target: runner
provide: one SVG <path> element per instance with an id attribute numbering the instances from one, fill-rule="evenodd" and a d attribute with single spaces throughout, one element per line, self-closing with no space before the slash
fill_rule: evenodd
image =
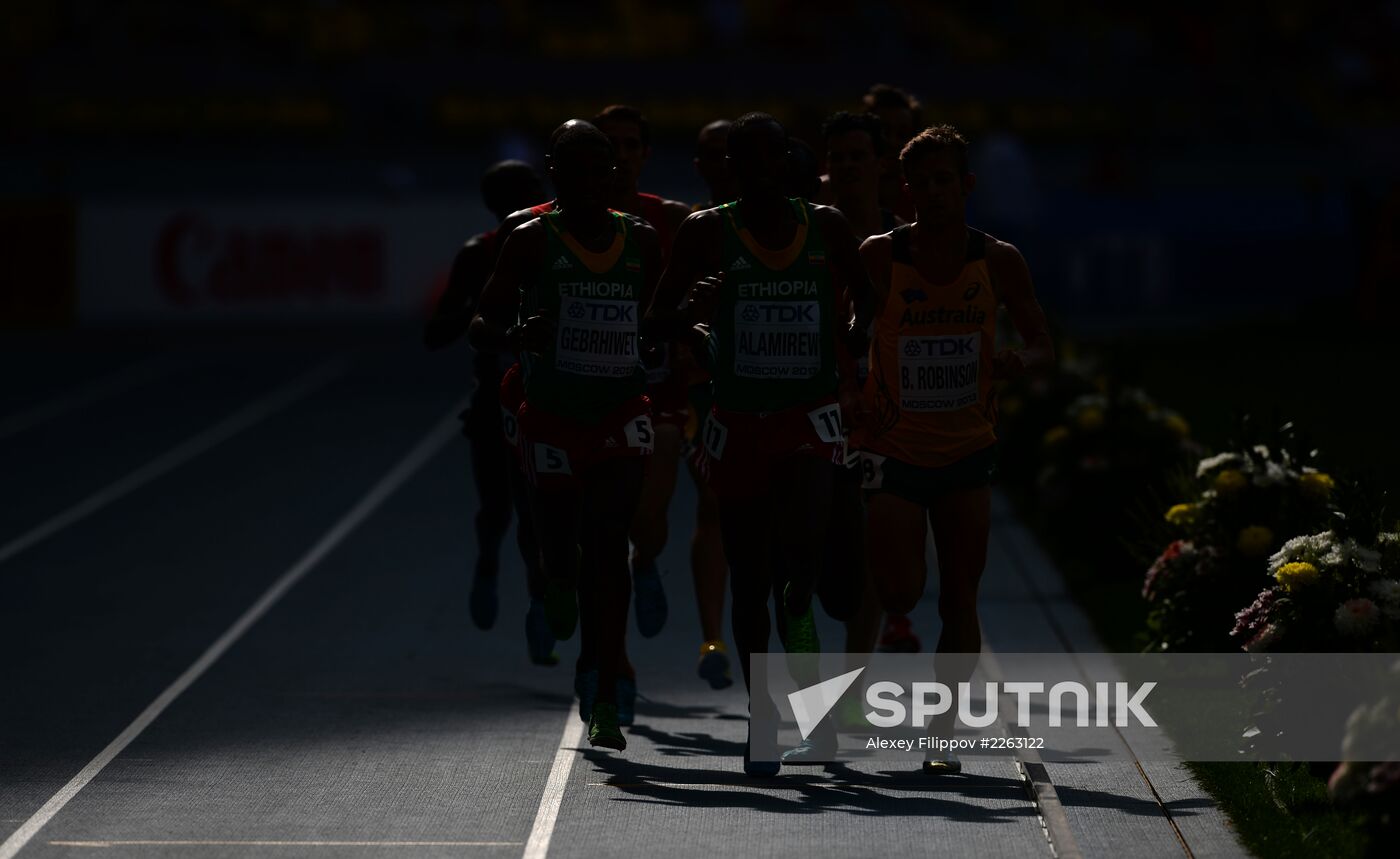
<path id="1" fill-rule="evenodd" d="M 966 226 L 965 207 L 976 180 L 968 169 L 966 140 L 951 126 L 939 125 L 922 131 L 902 150 L 901 163 L 918 212 L 918 222 L 866 240 L 860 250 L 875 283 L 876 312 L 870 374 L 863 389 L 870 421 L 858 433 L 868 504 L 868 559 L 877 594 L 886 612 L 908 613 L 922 596 L 926 585 L 925 534 L 932 527 L 940 574 L 939 612 L 942 623 L 935 664 L 939 680 L 951 686 L 970 677 L 967 655 L 981 652 L 977 592 L 986 557 L 990 518 L 990 486 L 996 457 L 994 380 L 1009 379 L 1054 361 L 1054 348 L 1024 260 L 1015 247 Z M 1004 305 L 1026 347 L 994 353 L 997 305 Z M 923 770 L 931 773 L 960 772 L 958 757 L 949 753 L 927 757 Z M 951 738 L 955 726 L 951 716 L 930 723 L 930 735 Z"/>
<path id="2" fill-rule="evenodd" d="M 922 106 L 916 96 L 898 87 L 887 84 L 875 84 L 862 98 L 864 109 L 880 121 L 887 149 L 882 159 L 882 169 L 880 185 L 880 202 L 882 207 L 894 213 L 907 222 L 915 218 L 915 205 L 904 180 L 899 161 L 899 154 L 907 143 L 922 126 Z"/>
<path id="3" fill-rule="evenodd" d="M 823 127 L 829 182 L 836 206 L 846 217 L 859 240 L 891 230 L 901 221 L 879 203 L 882 156 L 886 153 L 881 123 L 874 115 L 839 112 L 828 118 Z M 846 653 L 861 654 L 872 652 L 881 633 L 882 612 L 865 568 L 864 527 L 865 512 L 861 497 L 859 458 L 853 448 L 835 486 L 835 520 L 851 526 L 832 529 L 829 545 L 832 564 L 844 571 L 856 571 L 863 585 L 857 594 L 839 594 L 835 601 L 853 601 L 857 607 L 846 624 Z M 886 626 L 886 637 L 896 630 L 905 630 L 913 645 L 900 648 L 917 652 L 918 644 L 906 616 L 892 617 Z M 858 699 L 848 696 L 842 717 L 863 723 Z M 857 384 L 863 382 L 868 365 L 867 355 L 857 356 L 854 373 Z M 850 577 L 838 575 L 838 581 Z"/>
<path id="4" fill-rule="evenodd" d="M 630 535 L 634 548 L 631 556 L 637 629 L 645 638 L 657 635 L 666 623 L 668 605 L 656 562 L 668 539 L 668 508 L 677 483 L 677 468 L 684 443 L 684 429 L 689 418 L 688 375 L 675 349 L 660 343 L 651 359 L 648 374 L 648 394 L 652 401 L 655 435 L 655 452 L 649 468 Z M 641 170 L 650 154 L 649 124 L 638 108 L 615 104 L 602 110 L 592 121 L 613 143 L 619 165 L 610 205 L 615 210 L 639 216 L 653 226 L 660 238 L 663 265 L 679 224 L 691 213 L 686 204 L 638 191 Z"/>
<path id="5" fill-rule="evenodd" d="M 558 194 L 554 210 L 519 226 L 507 238 L 471 329 L 474 344 L 483 349 L 520 351 L 525 400 L 518 414 L 520 445 L 547 578 L 546 610 L 553 633 L 561 640 L 571 637 L 580 620 L 591 643 L 593 664 L 579 667 L 597 674 L 597 698 L 589 709 L 589 742 L 619 751 L 627 747 L 618 722 L 618 684 L 628 608 L 627 531 L 634 514 L 654 441 L 637 338 L 638 309 L 648 305 L 660 265 L 660 248 L 655 232 L 641 220 L 607 209 L 616 161 L 609 139 L 588 122 L 572 120 L 555 131 L 550 142 L 549 172 Z"/>
<path id="6" fill-rule="evenodd" d="M 517 543 L 527 571 L 527 585 L 532 601 L 526 622 L 527 645 L 532 662 L 544 665 L 557 664 L 553 639 L 544 620 L 542 599 L 544 587 L 537 546 L 523 489 L 523 477 L 512 455 L 507 455 L 508 434 L 502 432 L 499 397 L 503 371 L 515 360 L 512 355 L 477 352 L 473 359 L 475 386 L 470 407 L 462 413 L 463 432 L 471 444 L 472 472 L 479 498 L 479 510 L 475 518 L 478 552 L 470 599 L 470 613 L 478 629 L 492 629 L 498 612 L 499 549 L 514 507 L 517 514 Z M 499 229 L 473 236 L 459 251 L 453 263 L 447 284 L 425 328 L 425 344 L 432 350 L 441 350 L 456 341 L 467 329 L 501 244 Z M 480 187 L 483 201 L 500 223 L 513 211 L 545 196 L 542 183 L 532 167 L 520 161 L 501 161 L 484 172 Z"/>
<path id="7" fill-rule="evenodd" d="M 710 196 L 708 201 L 691 206 L 692 212 L 715 207 L 738 198 L 739 190 L 729 168 L 727 160 L 727 139 L 733 123 L 725 118 L 713 121 L 702 128 L 697 139 L 696 153 L 693 162 L 697 172 L 706 186 Z"/>
<path id="8" fill-rule="evenodd" d="M 831 487 L 843 448 L 837 392 L 837 341 L 852 336 L 862 345 L 869 308 L 870 285 L 848 224 L 838 211 L 782 195 L 788 148 L 787 132 L 771 115 L 751 112 L 734 123 L 728 141 L 730 163 L 741 190 L 739 201 L 693 214 L 678 233 L 672 259 L 643 327 L 651 336 L 673 338 L 694 324 L 712 323 L 707 343 L 715 399 L 703 438 L 705 471 L 719 498 L 725 549 L 731 570 L 733 631 L 752 707 L 770 706 L 765 694 L 752 695 L 749 655 L 767 650 L 769 637 L 768 595 L 776 594 L 779 635 L 789 653 L 820 652 L 811 603 L 831 508 Z M 813 763 L 830 756 L 836 738 L 829 722 L 809 742 L 783 756 L 788 763 Z M 837 308 L 837 296 L 843 287 L 862 300 L 857 320 Z M 744 769 L 750 775 L 775 775 L 780 763 L 750 761 L 746 747 Z"/>
<path id="9" fill-rule="evenodd" d="M 691 453 L 684 458 L 697 490 L 697 514 L 691 541 L 691 567 L 702 634 L 697 674 L 715 690 L 732 686 L 732 671 L 727 648 L 723 639 L 722 628 L 728 569 L 724 554 L 717 499 L 700 472 L 700 441 L 712 401 L 709 376 L 698 364 L 692 373 L 689 391 L 690 417 L 686 427 L 686 441 Z M 733 122 L 722 118 L 707 124 L 698 135 L 694 166 L 710 193 L 709 201 L 691 206 L 694 212 L 731 202 L 738 196 L 738 188 L 727 161 L 727 141 Z"/>

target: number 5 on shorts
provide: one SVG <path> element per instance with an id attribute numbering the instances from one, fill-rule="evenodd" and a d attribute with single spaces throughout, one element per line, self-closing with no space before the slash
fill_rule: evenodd
<path id="1" fill-rule="evenodd" d="M 553 473 L 558 474 L 572 474 L 566 450 L 537 442 L 533 447 L 533 454 L 535 470 L 537 474 Z"/>
<path id="2" fill-rule="evenodd" d="M 650 415 L 641 415 L 626 424 L 624 429 L 629 447 L 638 448 L 648 451 L 654 450 L 654 438 Z"/>

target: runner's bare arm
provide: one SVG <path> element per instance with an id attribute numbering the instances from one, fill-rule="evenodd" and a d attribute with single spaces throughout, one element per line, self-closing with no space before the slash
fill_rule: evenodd
<path id="1" fill-rule="evenodd" d="M 474 348 L 486 351 L 515 351 L 520 347 L 518 330 L 513 331 L 519 304 L 519 291 L 532 267 L 536 265 L 544 252 L 545 240 L 542 224 L 535 218 L 512 231 L 503 244 L 493 272 L 483 289 L 476 314 L 469 329 L 469 338 Z"/>
<path id="2" fill-rule="evenodd" d="M 473 236 L 456 254 L 449 274 L 448 283 L 425 327 L 424 342 L 428 349 L 436 351 L 450 345 L 465 333 L 473 317 L 481 291 L 490 275 L 494 261 L 492 249 L 477 236 Z"/>
<path id="3" fill-rule="evenodd" d="M 674 236 L 684 221 L 691 213 L 690 207 L 682 202 L 668 199 L 663 201 L 663 209 L 669 222 L 670 234 Z"/>
<path id="4" fill-rule="evenodd" d="M 633 236 L 642 255 L 641 263 L 644 282 L 639 306 L 645 308 L 650 306 L 662 273 L 662 252 L 658 232 L 641 219 L 633 219 L 632 224 Z"/>
<path id="5" fill-rule="evenodd" d="M 677 231 L 668 264 L 661 278 L 642 324 L 644 337 L 659 339 L 673 339 L 695 324 L 708 321 L 708 315 L 713 306 L 714 291 L 718 288 L 719 245 L 721 238 L 721 214 L 713 210 L 705 210 L 688 216 Z"/>
<path id="6" fill-rule="evenodd" d="M 890 289 L 892 261 L 892 235 L 888 233 L 870 236 L 861 244 L 859 252 L 872 285 L 874 313 L 877 315 L 883 311 Z"/>
<path id="7" fill-rule="evenodd" d="M 1024 347 L 1018 350 L 1003 350 L 994 358 L 994 378 L 1014 378 L 1032 369 L 1052 365 L 1055 359 L 1054 347 L 1045 313 L 1037 300 L 1028 267 L 1019 250 L 1009 243 L 994 241 L 989 245 L 987 259 L 993 286 L 1001 302 L 1007 309 L 1014 327 L 1024 342 Z"/>
<path id="8" fill-rule="evenodd" d="M 870 277 L 862 260 L 859 250 L 860 244 L 845 217 L 835 208 L 824 206 L 814 206 L 814 217 L 818 224 L 828 249 L 830 266 L 840 285 L 844 286 L 852 302 L 854 317 L 850 324 L 850 330 L 859 342 L 866 337 L 874 315 L 874 293 Z"/>

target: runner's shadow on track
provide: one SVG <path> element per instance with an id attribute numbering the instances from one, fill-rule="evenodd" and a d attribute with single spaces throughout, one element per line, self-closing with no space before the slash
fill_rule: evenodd
<path id="1" fill-rule="evenodd" d="M 729 718 L 732 714 L 723 712 L 719 707 L 708 705 L 677 705 L 640 695 L 636 705 L 636 713 L 641 716 L 656 718 L 684 719 L 691 718 Z"/>
<path id="2" fill-rule="evenodd" d="M 700 769 L 660 766 L 585 749 L 583 756 L 608 777 L 601 784 L 627 794 L 623 801 L 691 808 L 738 808 L 793 814 L 840 813 L 876 817 L 938 817 L 959 821 L 1008 824 L 1034 817 L 1035 809 L 1029 801 L 1010 807 L 994 808 L 952 797 L 958 793 L 987 798 L 988 788 L 1024 799 L 1025 793 L 1018 781 L 1006 779 L 932 790 L 926 785 L 914 792 L 915 779 L 908 779 L 906 793 L 888 793 L 892 787 L 898 791 L 905 780 L 895 779 L 857 782 L 828 778 L 818 768 L 790 767 L 773 779 L 751 779 L 741 773 L 739 755 L 726 758 L 723 769 Z M 855 773 L 865 779 L 869 774 Z"/>
<path id="3" fill-rule="evenodd" d="M 743 756 L 744 743 L 720 739 L 710 734 L 697 732 L 672 733 L 658 730 L 646 725 L 635 725 L 628 730 L 630 734 L 648 739 L 655 744 L 660 754 L 667 756 L 698 756 L 703 755 L 726 756 L 732 758 Z"/>

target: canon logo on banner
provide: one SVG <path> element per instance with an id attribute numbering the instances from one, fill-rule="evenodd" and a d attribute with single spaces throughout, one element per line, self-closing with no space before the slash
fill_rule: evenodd
<path id="1" fill-rule="evenodd" d="M 372 301 L 385 297 L 385 241 L 381 229 L 366 227 L 216 227 L 207 217 L 186 211 L 173 217 L 161 230 L 155 249 L 155 269 L 160 290 L 172 304 L 188 306 L 199 303 L 242 304 L 291 300 Z"/>

